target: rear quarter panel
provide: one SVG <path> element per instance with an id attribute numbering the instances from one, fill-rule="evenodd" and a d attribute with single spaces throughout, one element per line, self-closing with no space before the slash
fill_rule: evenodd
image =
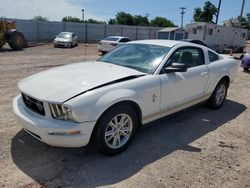
<path id="1" fill-rule="evenodd" d="M 206 92 L 207 93 L 212 93 L 214 90 L 219 81 L 225 76 L 228 76 L 230 80 L 230 83 L 234 80 L 237 74 L 237 61 L 231 57 L 226 56 L 224 55 L 220 55 L 221 58 L 217 61 L 212 62 L 207 65 L 210 73 L 207 87 Z"/>

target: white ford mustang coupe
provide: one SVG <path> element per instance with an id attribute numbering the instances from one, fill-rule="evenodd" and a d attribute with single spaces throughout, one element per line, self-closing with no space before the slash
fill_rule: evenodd
<path id="1" fill-rule="evenodd" d="M 127 43 L 116 48 L 96 61 L 77 63 L 59 67 L 44 71 L 24 79 L 18 83 L 21 94 L 13 100 L 13 108 L 15 113 L 22 121 L 24 130 L 37 139 L 52 146 L 73 147 L 79 147 L 87 145 L 91 140 L 100 152 L 107 155 L 115 155 L 126 149 L 133 139 L 140 125 L 145 124 L 196 104 L 205 101 L 214 109 L 220 108 L 225 101 L 228 87 L 235 77 L 237 70 L 237 64 L 235 60 L 225 55 L 220 55 L 208 48 L 200 45 L 178 41 L 158 40 L 141 40 Z"/>

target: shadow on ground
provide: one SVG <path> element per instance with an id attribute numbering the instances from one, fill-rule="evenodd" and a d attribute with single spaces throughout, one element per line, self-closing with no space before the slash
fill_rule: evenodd
<path id="1" fill-rule="evenodd" d="M 14 50 L 10 48 L 2 47 L 1 49 L 0 47 L 0 52 L 17 52 L 19 50 Z"/>
<path id="2" fill-rule="evenodd" d="M 215 130 L 229 121 L 232 120 L 247 109 L 244 105 L 228 100 L 227 100 L 222 109 L 216 111 L 210 110 L 202 106 L 197 106 L 192 108 L 154 122 L 149 125 L 143 126 L 137 137 L 130 147 L 126 151 L 119 155 L 112 157 L 107 157 L 100 154 L 88 147 L 75 149 L 51 147 L 36 140 L 23 131 L 18 132 L 12 140 L 11 150 L 12 158 L 17 167 L 41 185 L 56 187 L 57 186 L 76 186 L 93 187 L 114 184 L 131 177 L 144 167 L 160 159 L 177 150 L 185 150 L 191 152 L 200 152 L 202 149 L 190 146 L 189 144 L 210 132 Z"/>

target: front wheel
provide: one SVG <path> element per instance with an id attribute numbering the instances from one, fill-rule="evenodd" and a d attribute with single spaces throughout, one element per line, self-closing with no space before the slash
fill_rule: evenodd
<path id="1" fill-rule="evenodd" d="M 228 84 L 225 80 L 221 80 L 217 85 L 215 89 L 212 94 L 212 95 L 208 101 L 209 106 L 213 109 L 218 109 L 222 106 L 225 101 L 227 94 Z"/>
<path id="2" fill-rule="evenodd" d="M 26 46 L 26 42 L 24 37 L 22 33 L 15 31 L 17 32 L 12 33 L 12 34 L 9 41 L 9 46 L 14 50 L 21 50 Z"/>
<path id="3" fill-rule="evenodd" d="M 120 153 L 125 150 L 132 141 L 137 131 L 138 123 L 137 115 L 136 114 L 134 110 L 134 109 L 129 106 L 124 105 L 120 105 L 112 108 L 105 113 L 101 118 L 96 126 L 96 132 L 94 136 L 94 141 L 96 144 L 97 148 L 102 154 L 107 155 L 115 155 Z"/>

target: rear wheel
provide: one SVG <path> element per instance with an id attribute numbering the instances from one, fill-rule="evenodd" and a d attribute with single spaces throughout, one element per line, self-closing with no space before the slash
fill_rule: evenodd
<path id="1" fill-rule="evenodd" d="M 208 101 L 209 106 L 213 109 L 218 109 L 222 106 L 225 101 L 227 94 L 228 83 L 224 80 L 221 80 L 217 85 L 215 89 L 212 94 L 212 95 Z"/>
<path id="2" fill-rule="evenodd" d="M 12 33 L 11 37 L 10 35 L 9 45 L 12 49 L 17 50 L 22 50 L 26 45 L 25 39 L 23 35 L 22 34 L 22 33 L 15 31 L 17 32 Z"/>
<path id="3" fill-rule="evenodd" d="M 243 67 L 244 71 L 248 71 L 250 69 L 245 67 L 244 68 Z"/>
<path id="4" fill-rule="evenodd" d="M 129 106 L 121 105 L 117 106 L 116 106 L 109 110 L 102 116 L 97 125 L 94 137 L 94 141 L 96 144 L 97 148 L 102 154 L 109 155 L 115 155 L 120 153 L 126 149 L 132 141 L 137 131 L 138 124 L 138 120 L 135 112 L 134 109 Z"/>

